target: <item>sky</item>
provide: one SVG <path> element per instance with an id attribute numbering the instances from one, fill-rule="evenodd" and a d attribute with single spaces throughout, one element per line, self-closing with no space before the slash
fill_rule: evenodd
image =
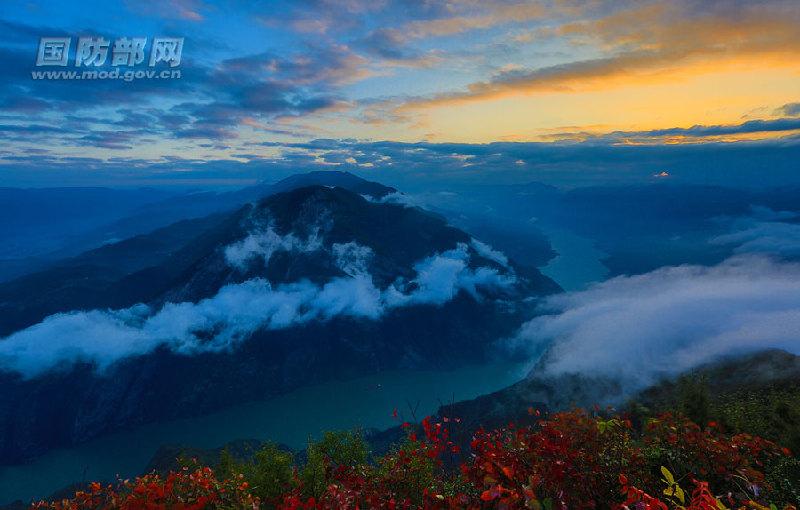
<path id="1" fill-rule="evenodd" d="M 658 2 L 544 0 L 521 2 L 514 0 L 309 0 L 305 1 L 183 0 L 57 1 L 3 0 L 0 13 L 0 185 L 23 186 L 164 184 L 239 185 L 307 170 L 338 169 L 416 179 L 484 179 L 495 174 L 499 182 L 596 183 L 671 177 L 693 182 L 778 185 L 798 182 L 796 163 L 800 126 L 800 5 L 794 0 L 761 2 L 682 0 Z M 76 67 L 76 48 L 80 37 L 103 38 L 113 46 L 118 39 L 146 38 L 141 64 L 112 66 L 112 50 L 101 67 Z M 181 77 L 101 80 L 33 79 L 36 71 L 115 70 L 179 70 Z M 67 66 L 36 66 L 41 37 L 70 37 Z M 148 63 L 157 37 L 184 38 L 180 64 Z"/>

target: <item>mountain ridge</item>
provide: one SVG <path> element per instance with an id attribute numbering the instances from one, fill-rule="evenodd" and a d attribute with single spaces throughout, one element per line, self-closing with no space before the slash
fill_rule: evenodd
<path id="1" fill-rule="evenodd" d="M 57 446 L 75 444 L 118 429 L 155 421 L 205 413 L 239 402 L 261 398 L 332 377 L 349 377 L 392 368 L 448 367 L 484 358 L 491 341 L 510 334 L 523 321 L 523 310 L 508 307 L 506 293 L 543 295 L 558 291 L 558 286 L 541 274 L 526 272 L 462 231 L 449 226 L 441 217 L 404 205 L 379 202 L 343 188 L 311 186 L 271 196 L 225 217 L 155 266 L 125 276 L 112 286 L 114 299 L 89 301 L 83 311 L 55 314 L 0 341 L 0 354 L 7 369 L 15 363 L 27 376 L 7 371 L 0 375 L 6 390 L 0 397 L 0 456 L 7 461 L 21 460 Z M 86 340 L 97 332 L 96 324 L 101 324 L 101 345 L 118 336 L 136 340 L 115 348 L 135 349 L 117 359 L 108 359 L 107 349 Z M 53 367 L 41 369 L 25 363 L 39 362 L 44 352 L 51 352 Z M 32 342 L 39 344 L 36 357 L 22 358 Z"/>

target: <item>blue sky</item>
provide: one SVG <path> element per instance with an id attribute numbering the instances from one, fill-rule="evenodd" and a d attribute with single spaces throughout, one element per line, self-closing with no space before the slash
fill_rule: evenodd
<path id="1" fill-rule="evenodd" d="M 669 169 L 672 177 L 701 182 L 710 178 L 687 170 L 716 155 L 738 164 L 713 179 L 721 183 L 758 181 L 765 169 L 751 158 L 743 161 L 733 155 L 763 154 L 778 162 L 766 182 L 784 183 L 796 178 L 790 164 L 800 130 L 800 7 L 796 2 L 773 0 L 755 6 L 739 1 L 611 2 L 456 0 L 452 2 L 331 0 L 268 2 L 186 0 L 102 2 L 91 0 L 69 2 L 6 0 L 0 7 L 0 60 L 4 68 L 0 89 L 0 185 L 244 184 L 301 170 L 334 168 L 366 173 L 400 173 L 424 180 L 470 179 L 488 172 L 510 182 L 537 180 L 572 183 L 645 180 L 677 161 L 694 163 Z M 72 55 L 66 70 L 72 70 L 78 37 L 101 37 L 113 42 L 123 37 L 146 37 L 148 56 L 155 36 L 184 37 L 180 78 L 119 80 L 34 80 L 35 63 L 40 37 L 71 37 Z M 146 62 L 130 69 L 147 70 Z M 662 165 L 653 154 L 665 154 Z"/>

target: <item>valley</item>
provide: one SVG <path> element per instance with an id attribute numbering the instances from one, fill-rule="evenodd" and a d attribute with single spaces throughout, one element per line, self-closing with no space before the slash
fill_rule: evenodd
<path id="1" fill-rule="evenodd" d="M 0 466 L 0 506 L 16 500 L 28 500 L 48 494 L 81 480 L 97 480 L 114 481 L 117 477 L 130 478 L 142 473 L 161 446 L 179 446 L 203 449 L 217 448 L 232 441 L 246 439 L 271 440 L 297 450 L 304 448 L 308 439 L 329 430 L 372 429 L 386 429 L 397 425 L 399 420 L 413 420 L 412 411 L 420 418 L 434 413 L 442 405 L 472 398 L 504 388 L 524 377 L 526 366 L 521 364 L 496 365 L 470 366 L 448 371 L 390 371 L 345 381 L 333 381 L 301 388 L 271 399 L 234 406 L 213 414 L 187 419 L 152 424 L 98 438 L 71 448 L 54 450 L 25 464 Z M 398 419 L 392 416 L 394 408 L 398 410 Z"/>

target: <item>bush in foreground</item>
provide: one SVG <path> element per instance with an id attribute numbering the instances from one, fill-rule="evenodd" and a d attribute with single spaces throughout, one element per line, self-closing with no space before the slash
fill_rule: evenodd
<path id="1" fill-rule="evenodd" d="M 163 477 L 152 474 L 111 486 L 93 484 L 70 500 L 35 503 L 34 509 L 225 509 L 240 508 L 293 510 L 298 509 L 414 509 L 607 509 L 654 510 L 793 509 L 800 484 L 800 465 L 790 451 L 762 438 L 746 434 L 728 434 L 714 421 L 702 427 L 680 415 L 665 413 L 636 427 L 624 416 L 601 416 L 577 410 L 542 417 L 536 425 L 476 431 L 466 454 L 450 438 L 450 427 L 458 425 L 458 420 L 424 420 L 419 428 L 405 423 L 406 439 L 387 454 L 370 461 L 365 441 L 356 433 L 330 433 L 308 447 L 308 461 L 297 467 L 289 453 L 268 444 L 249 461 L 240 462 L 226 455 L 216 470 L 202 466 L 187 467 Z"/>

